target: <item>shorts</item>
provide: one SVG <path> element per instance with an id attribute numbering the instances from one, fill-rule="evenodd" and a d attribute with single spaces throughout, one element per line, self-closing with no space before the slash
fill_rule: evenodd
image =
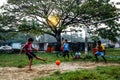
<path id="1" fill-rule="evenodd" d="M 67 50 L 63 52 L 63 55 L 69 55 L 69 50 L 68 52 Z"/>
<path id="2" fill-rule="evenodd" d="M 99 56 L 104 56 L 104 52 L 100 52 L 98 51 L 94 54 L 97 54 Z"/>
<path id="3" fill-rule="evenodd" d="M 32 52 L 26 53 L 27 57 L 28 55 L 29 61 L 32 57 L 32 59 L 37 56 Z"/>
<path id="4" fill-rule="evenodd" d="M 64 51 L 65 54 L 70 52 L 67 50 Z"/>
<path id="5" fill-rule="evenodd" d="M 63 53 L 63 57 L 68 56 L 69 59 L 69 51 L 67 50 L 66 49 Z"/>

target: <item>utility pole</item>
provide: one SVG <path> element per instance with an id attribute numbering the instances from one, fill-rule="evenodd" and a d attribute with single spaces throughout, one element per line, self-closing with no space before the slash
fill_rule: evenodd
<path id="1" fill-rule="evenodd" d="M 86 25 L 85 28 L 85 56 L 87 59 L 88 55 L 88 38 L 87 33 L 88 35 L 88 29 Z"/>

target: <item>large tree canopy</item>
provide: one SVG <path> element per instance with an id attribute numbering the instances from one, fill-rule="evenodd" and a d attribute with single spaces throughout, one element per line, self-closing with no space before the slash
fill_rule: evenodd
<path id="1" fill-rule="evenodd" d="M 8 0 L 8 5 L 1 7 L 5 9 L 4 13 L 2 14 L 12 15 L 10 14 L 14 15 L 14 23 L 13 27 L 17 27 L 18 31 L 19 30 L 19 26 L 14 26 L 16 24 L 22 24 L 22 23 L 24 19 L 30 20 L 32 21 L 33 19 L 36 23 L 40 24 L 39 25 L 28 28 L 30 26 L 25 25 L 21 28 L 23 28 L 22 30 L 26 29 L 26 26 L 30 31 L 33 27 L 33 29 L 38 31 L 44 33 L 54 36 L 57 40 L 58 41 L 60 41 L 60 34 L 61 34 L 63 30 L 67 29 L 69 27 L 73 27 L 75 31 L 76 28 L 74 27 L 81 27 L 86 26 L 88 27 L 90 31 L 96 31 L 102 36 L 103 34 L 101 35 L 101 28 L 97 26 L 94 26 L 94 23 L 98 21 L 114 17 L 119 16 L 119 13 L 114 5 L 109 4 L 109 1 L 111 0 L 18 0 Z M 110 31 L 114 30 L 115 33 L 118 34 L 120 30 L 118 26 L 117 20 L 109 20 L 109 21 L 98 23 L 96 24 L 99 25 L 103 23 L 104 24 L 108 26 L 103 30 L 107 31 L 111 30 Z M 49 18 L 50 16 L 54 16 L 55 17 L 51 19 L 54 20 L 56 20 L 57 18 L 58 23 L 54 25 L 53 22 L 55 21 L 51 21 Z M 104 35 L 106 34 L 105 32 Z M 114 35 L 113 37 L 115 37 Z M 34 28 L 35 27 L 37 28 Z M 72 29 L 71 30 L 72 32 Z"/>
<path id="2" fill-rule="evenodd" d="M 16 30 L 15 27 L 15 22 L 14 24 L 15 19 L 14 21 L 15 17 L 16 16 L 9 15 L 2 13 L 4 14 L 0 14 L 0 32 L 7 32 Z M 13 24 L 13 25 L 12 26 L 12 24 Z M 13 26 L 14 26 L 14 27 L 13 28 Z"/>

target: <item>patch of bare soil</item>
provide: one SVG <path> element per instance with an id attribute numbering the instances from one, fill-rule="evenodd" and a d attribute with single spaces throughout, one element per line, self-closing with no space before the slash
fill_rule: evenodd
<path id="1" fill-rule="evenodd" d="M 35 77 L 46 76 L 54 72 L 59 70 L 61 72 L 71 71 L 79 69 L 90 69 L 94 68 L 98 66 L 115 66 L 120 65 L 120 64 L 110 63 L 104 64 L 106 63 L 102 63 L 88 62 L 69 62 L 65 63 L 63 61 L 60 65 L 60 66 L 55 65 L 57 64 L 48 64 L 34 65 L 32 66 L 33 70 L 31 71 L 28 70 L 28 67 L 23 68 L 7 67 L 0 67 L 0 80 L 33 80 Z"/>

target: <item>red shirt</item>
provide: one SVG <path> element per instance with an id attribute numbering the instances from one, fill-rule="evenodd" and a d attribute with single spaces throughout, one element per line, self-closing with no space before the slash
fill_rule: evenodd
<path id="1" fill-rule="evenodd" d="M 26 53 L 32 52 L 32 44 L 30 43 L 26 43 L 23 48 L 24 48 Z"/>

